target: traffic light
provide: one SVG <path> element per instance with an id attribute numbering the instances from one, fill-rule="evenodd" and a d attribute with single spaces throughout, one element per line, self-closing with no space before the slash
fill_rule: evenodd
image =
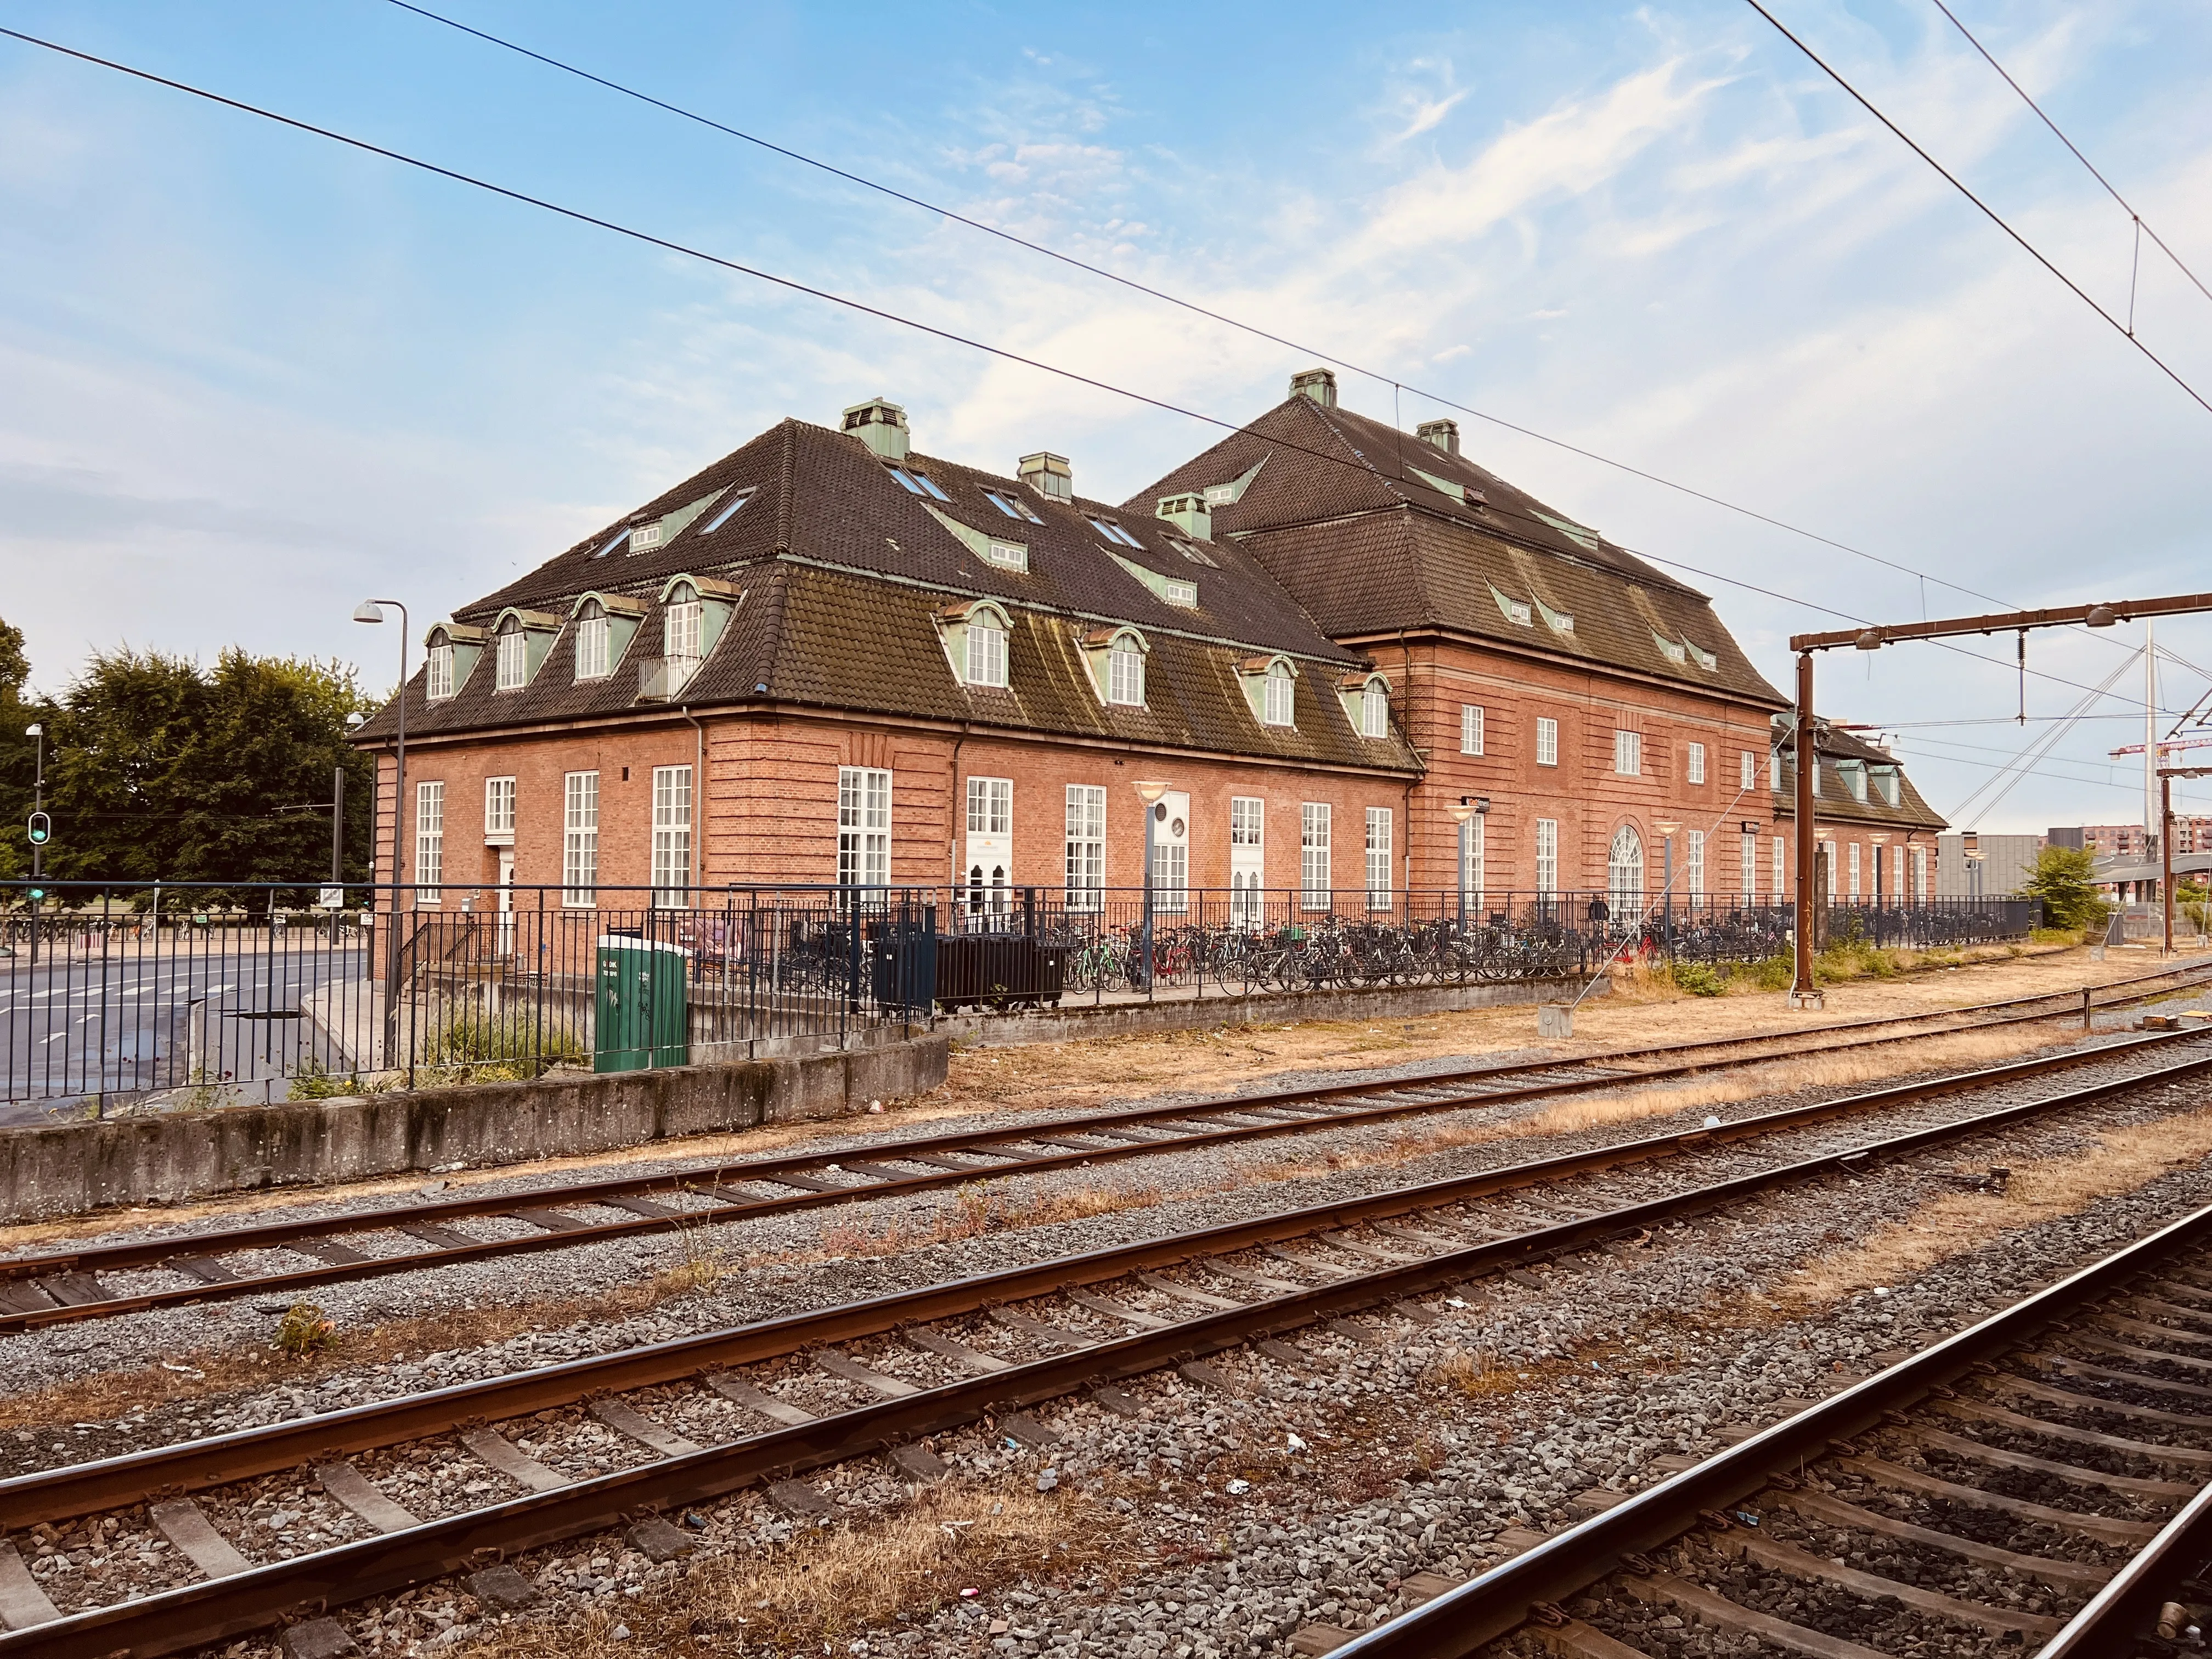
<path id="1" fill-rule="evenodd" d="M 51 841 L 52 832 L 50 816 L 43 811 L 32 812 L 27 821 L 27 834 L 30 843 L 34 847 L 44 846 Z"/>
<path id="2" fill-rule="evenodd" d="M 33 886 L 27 890 L 27 898 L 33 905 L 41 902 L 46 897 L 46 891 L 43 887 Z"/>

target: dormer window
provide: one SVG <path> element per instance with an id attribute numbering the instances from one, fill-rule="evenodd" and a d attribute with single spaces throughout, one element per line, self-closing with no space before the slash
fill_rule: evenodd
<path id="1" fill-rule="evenodd" d="M 1108 653 L 1109 702 L 1119 705 L 1141 707 L 1146 702 L 1145 657 L 1140 641 L 1133 635 L 1125 631 L 1115 636 Z"/>
<path id="2" fill-rule="evenodd" d="M 703 610 L 696 588 L 689 582 L 680 582 L 670 592 L 664 614 L 664 656 L 670 660 L 672 673 L 679 661 L 695 668 L 701 656 Z"/>
<path id="3" fill-rule="evenodd" d="M 1116 522 L 1099 515 L 1086 514 L 1088 520 L 1099 533 L 1109 541 L 1129 547 L 1141 550 L 1143 544 Z"/>
<path id="4" fill-rule="evenodd" d="M 1501 613 L 1510 622 L 1518 626 L 1533 627 L 1534 618 L 1533 608 L 1528 602 L 1510 598 L 1492 585 L 1491 590 Z"/>
<path id="5" fill-rule="evenodd" d="M 918 471 L 896 465 L 887 465 L 887 471 L 909 493 L 943 502 L 949 502 L 949 497 L 927 475 Z"/>
<path id="6" fill-rule="evenodd" d="M 657 549 L 663 544 L 663 525 L 657 520 L 651 523 L 637 526 L 629 533 L 628 552 L 634 555 Z"/>
<path id="7" fill-rule="evenodd" d="M 988 489 L 984 491 L 987 500 L 1005 515 L 1034 524 L 1042 524 L 1042 520 L 1018 495 Z"/>
<path id="8" fill-rule="evenodd" d="M 447 700 L 455 695 L 455 649 L 450 642 L 441 641 L 428 647 L 424 696 L 430 701 Z"/>
<path id="9" fill-rule="evenodd" d="M 1237 665 L 1238 678 L 1254 715 L 1266 726 L 1295 728 L 1296 680 L 1297 672 L 1286 657 L 1279 656 L 1247 658 Z"/>
<path id="10" fill-rule="evenodd" d="M 604 606 L 597 599 L 586 601 L 577 615 L 574 654 L 574 679 L 579 683 L 607 677 L 611 672 L 611 624 Z"/>
<path id="11" fill-rule="evenodd" d="M 1360 733 L 1364 738 L 1382 738 L 1389 736 L 1389 700 L 1387 687 L 1380 679 L 1370 679 L 1362 691 L 1361 701 Z"/>
<path id="12" fill-rule="evenodd" d="M 966 632 L 967 682 L 972 685 L 1002 688 L 1007 685 L 1008 633 L 995 613 L 981 610 L 970 617 Z"/>
<path id="13" fill-rule="evenodd" d="M 992 538 L 986 542 L 984 557 L 988 563 L 1019 572 L 1026 572 L 1028 568 L 1027 549 L 1023 544 Z"/>
<path id="14" fill-rule="evenodd" d="M 495 689 L 503 691 L 522 689 L 527 683 L 527 639 L 519 618 L 509 616 L 501 623 L 497 636 Z"/>

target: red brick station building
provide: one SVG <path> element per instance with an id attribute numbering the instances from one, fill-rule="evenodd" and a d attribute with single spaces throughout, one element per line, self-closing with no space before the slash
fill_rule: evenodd
<path id="1" fill-rule="evenodd" d="M 1155 888 L 1274 889 L 1304 908 L 1347 910 L 1467 885 L 1487 902 L 1595 890 L 1656 896 L 1669 836 L 1678 896 L 1775 903 L 1787 895 L 1790 769 L 1774 746 L 1787 701 L 1753 667 L 1705 598 L 1468 460 L 1449 420 L 1406 433 L 1339 406 L 1333 374 L 1299 374 L 1286 400 L 1118 505 L 1083 497 L 1066 459 L 1039 452 L 1006 474 L 915 452 L 902 409 L 880 398 L 847 410 L 836 429 L 790 418 L 428 632 L 426 668 L 406 684 L 407 769 L 399 878 L 431 906 L 505 882 L 560 889 L 565 904 L 590 905 L 601 887 L 650 887 L 669 904 L 696 890 L 799 883 L 1036 888 L 1069 896 L 1142 886 L 1145 793 L 1157 793 Z M 1926 897 L 1936 817 L 1885 752 L 1836 731 L 1822 743 L 1820 830 L 1838 896 Z M 377 879 L 392 881 L 394 707 L 358 734 L 381 757 Z"/>

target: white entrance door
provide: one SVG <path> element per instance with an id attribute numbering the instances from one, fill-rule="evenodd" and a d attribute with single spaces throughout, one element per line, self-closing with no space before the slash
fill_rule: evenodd
<path id="1" fill-rule="evenodd" d="M 1189 796 L 1184 792 L 1170 792 L 1153 808 L 1153 881 L 1155 913 L 1182 914 L 1188 908 Z"/>
<path id="2" fill-rule="evenodd" d="M 970 777 L 967 781 L 967 828 L 963 874 L 965 904 L 971 927 L 988 927 L 1009 911 L 1012 879 L 1012 781 L 1006 778 Z"/>
<path id="3" fill-rule="evenodd" d="M 1230 859 L 1232 921 L 1241 927 L 1255 927 L 1261 920 L 1264 874 L 1264 801 L 1261 798 L 1232 797 L 1231 803 L 1231 839 Z"/>

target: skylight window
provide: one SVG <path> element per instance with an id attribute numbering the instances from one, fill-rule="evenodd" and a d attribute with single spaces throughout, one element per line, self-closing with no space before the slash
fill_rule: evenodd
<path id="1" fill-rule="evenodd" d="M 1168 538 L 1171 546 L 1186 560 L 1210 568 L 1218 568 L 1217 562 L 1205 551 L 1195 544 L 1170 535 Z"/>
<path id="2" fill-rule="evenodd" d="M 985 490 L 986 498 L 1000 511 L 1007 516 L 1022 520 L 1033 524 L 1040 524 L 1043 521 L 1019 497 L 993 490 Z"/>
<path id="3" fill-rule="evenodd" d="M 717 531 L 738 512 L 752 497 L 754 492 L 750 488 L 737 492 L 730 501 L 698 533 L 704 535 Z"/>
<path id="4" fill-rule="evenodd" d="M 629 528 L 626 526 L 618 532 L 605 544 L 598 549 L 592 556 L 596 559 L 607 556 L 623 545 L 631 534 Z"/>
<path id="5" fill-rule="evenodd" d="M 888 469 L 896 480 L 910 493 L 928 497 L 942 502 L 949 501 L 949 496 L 925 473 L 890 464 Z"/>
<path id="6" fill-rule="evenodd" d="M 1086 515 L 1096 530 L 1107 539 L 1132 548 L 1142 549 L 1142 544 L 1116 522 L 1095 515 Z"/>

